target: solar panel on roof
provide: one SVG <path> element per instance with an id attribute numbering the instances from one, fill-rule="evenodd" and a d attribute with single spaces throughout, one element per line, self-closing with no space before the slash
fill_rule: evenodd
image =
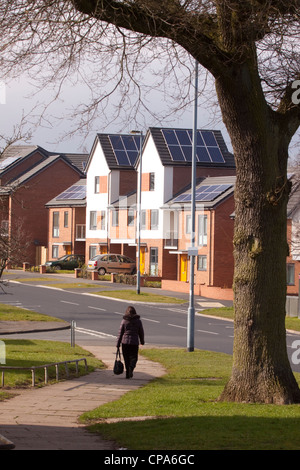
<path id="1" fill-rule="evenodd" d="M 187 129 L 162 129 L 162 133 L 166 143 L 170 152 L 171 158 L 175 161 L 189 162 L 192 161 L 192 141 L 193 143 L 192 131 Z M 225 161 L 219 147 L 215 137 L 213 131 L 198 130 L 196 137 L 196 161 L 204 163 L 225 163 Z"/>
<path id="2" fill-rule="evenodd" d="M 113 151 L 117 161 L 118 165 L 125 166 L 133 166 L 135 163 L 139 152 L 140 144 L 140 140 L 141 136 L 137 135 L 109 135 L 108 137 L 110 141 Z"/>
<path id="3" fill-rule="evenodd" d="M 16 161 L 20 158 L 22 158 L 19 156 L 11 156 L 13 157 L 8 157 L 0 162 L 0 170 L 1 170 L 7 167 Z"/>
<path id="4" fill-rule="evenodd" d="M 58 200 L 77 199 L 76 200 L 84 199 L 86 196 L 86 187 L 84 186 L 73 185 L 58 196 L 55 198 Z"/>
<path id="5" fill-rule="evenodd" d="M 204 201 L 209 202 L 213 201 L 227 190 L 233 186 L 230 184 L 222 184 L 220 185 L 204 185 L 196 188 L 195 194 L 195 198 L 196 202 L 200 202 Z M 184 193 L 177 196 L 174 200 L 174 202 L 191 202 L 191 193 Z"/>

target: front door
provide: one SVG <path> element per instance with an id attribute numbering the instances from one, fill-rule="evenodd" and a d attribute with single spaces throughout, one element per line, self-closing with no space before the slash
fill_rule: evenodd
<path id="1" fill-rule="evenodd" d="M 181 254 L 180 257 L 180 281 L 185 282 L 187 281 L 187 254 Z"/>
<path id="2" fill-rule="evenodd" d="M 142 247 L 140 249 L 140 272 L 142 276 L 145 272 L 145 249 L 146 248 Z"/>

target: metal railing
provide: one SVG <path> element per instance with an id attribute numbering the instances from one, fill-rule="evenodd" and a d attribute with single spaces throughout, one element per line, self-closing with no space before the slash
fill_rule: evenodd
<path id="1" fill-rule="evenodd" d="M 13 366 L 0 366 L 0 371 L 2 371 L 1 386 L 3 389 L 5 380 L 4 379 L 5 375 L 5 371 L 12 370 L 31 370 L 32 378 L 32 387 L 36 386 L 35 385 L 35 373 L 37 369 L 44 369 L 44 381 L 47 385 L 49 376 L 48 371 L 49 368 L 54 366 L 56 370 L 56 381 L 60 380 L 59 379 L 59 365 L 64 365 L 67 378 L 69 378 L 69 373 L 68 364 L 75 362 L 76 366 L 76 374 L 78 377 L 79 371 L 78 363 L 83 360 L 85 365 L 85 370 L 87 373 L 87 362 L 86 358 L 82 358 L 78 359 L 70 360 L 66 361 L 58 362 L 36 366 L 21 367 Z"/>

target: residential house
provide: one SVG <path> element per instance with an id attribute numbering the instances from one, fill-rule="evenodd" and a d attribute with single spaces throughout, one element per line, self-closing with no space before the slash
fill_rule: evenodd
<path id="1" fill-rule="evenodd" d="M 289 245 L 289 255 L 287 258 L 287 295 L 299 295 L 300 275 L 300 182 L 296 180 L 292 176 L 293 186 L 287 209 L 287 234 Z"/>
<path id="2" fill-rule="evenodd" d="M 132 244 L 135 240 L 135 230 L 132 226 L 132 220 L 136 207 L 128 207 L 128 197 L 132 201 L 136 192 L 137 184 L 136 170 L 135 168 L 140 146 L 140 136 L 131 134 L 127 135 L 111 134 L 97 134 L 87 163 L 86 174 L 87 199 L 86 218 L 86 256 L 87 260 L 100 253 L 116 252 L 135 258 L 135 248 Z"/>
<path id="3" fill-rule="evenodd" d="M 234 265 L 233 254 L 233 237 L 234 223 L 231 215 L 234 210 L 234 194 L 235 176 L 201 177 L 196 185 L 195 192 L 195 247 L 197 251 L 194 270 L 195 294 L 213 298 L 232 299 L 232 286 Z M 191 184 L 190 186 L 163 205 L 164 212 L 169 212 L 170 220 L 175 221 L 176 235 L 169 243 L 165 242 L 164 249 L 168 251 L 176 267 L 174 281 L 174 276 L 170 279 L 164 277 L 162 284 L 165 289 L 189 292 L 190 272 L 190 261 L 189 250 L 191 246 Z"/>
<path id="4" fill-rule="evenodd" d="M 15 232 L 22 227 L 22 236 L 28 247 L 24 252 L 20 264 L 27 262 L 31 264 L 40 264 L 42 253 L 48 243 L 48 212 L 44 205 L 66 188 L 77 181 L 83 176 L 82 164 L 88 157 L 84 155 L 70 154 L 53 154 L 38 146 L 10 146 L 0 157 L 0 180 L 1 208 L 0 213 L 2 229 L 6 228 L 8 237 L 12 239 Z"/>
<path id="5" fill-rule="evenodd" d="M 73 185 L 66 189 L 46 204 L 49 211 L 48 221 L 48 258 L 55 259 L 67 254 L 78 254 L 85 255 L 86 223 L 86 179 L 82 178 Z"/>
<path id="6" fill-rule="evenodd" d="M 186 246 L 184 246 L 184 253 L 180 253 L 185 235 L 185 231 L 179 227 L 183 218 L 177 206 L 173 207 L 171 202 L 191 184 L 192 136 L 192 131 L 188 129 L 150 128 L 147 133 L 143 146 L 142 163 L 142 186 L 141 207 L 142 217 L 140 269 L 142 273 L 159 276 L 164 280 L 179 281 L 181 285 L 173 284 L 176 288 L 187 289 L 188 275 L 179 274 L 180 265 L 186 272 L 188 269 L 188 261 L 186 253 Z M 233 155 L 228 151 L 220 131 L 208 130 L 197 130 L 196 167 L 196 177 L 201 180 L 206 177 L 229 176 L 235 176 L 235 167 Z M 172 283 L 168 283 L 168 288 L 172 288 Z"/>

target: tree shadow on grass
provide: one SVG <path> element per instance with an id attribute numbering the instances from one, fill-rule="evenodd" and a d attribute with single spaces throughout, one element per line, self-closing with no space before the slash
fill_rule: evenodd
<path id="1" fill-rule="evenodd" d="M 300 435 L 300 408 L 299 411 L 299 418 L 271 417 L 248 417 L 239 415 L 233 416 L 209 416 L 178 418 L 163 418 L 141 421 L 128 421 L 109 424 L 95 424 L 89 427 L 90 431 L 99 433 L 106 438 L 117 441 L 121 446 L 134 450 L 269 450 L 294 450 L 299 449 Z"/>

